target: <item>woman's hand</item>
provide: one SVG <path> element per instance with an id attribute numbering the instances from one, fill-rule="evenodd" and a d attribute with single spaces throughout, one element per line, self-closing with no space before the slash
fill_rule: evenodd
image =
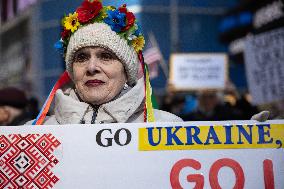
<path id="1" fill-rule="evenodd" d="M 251 117 L 251 120 L 255 120 L 261 122 L 265 122 L 268 118 L 270 114 L 270 112 L 268 111 L 261 111 L 261 112 L 256 114 Z"/>

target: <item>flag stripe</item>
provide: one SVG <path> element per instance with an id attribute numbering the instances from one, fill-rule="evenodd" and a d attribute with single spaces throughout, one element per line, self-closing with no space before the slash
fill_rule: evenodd
<path id="1" fill-rule="evenodd" d="M 153 47 L 153 50 L 149 49 L 148 49 L 146 53 L 145 51 L 144 58 L 145 62 L 148 64 L 150 64 L 154 62 L 162 60 L 161 59 L 161 55 L 159 51 L 155 48 L 155 50 Z"/>
<path id="2" fill-rule="evenodd" d="M 160 53 L 153 53 L 155 52 L 151 53 L 152 54 L 148 53 L 146 57 L 146 58 L 154 56 L 158 56 L 161 57 Z"/>
<path id="3" fill-rule="evenodd" d="M 149 37 L 148 47 L 145 50 L 143 54 L 144 54 L 144 60 L 147 65 L 149 65 L 149 74 L 151 79 L 152 79 L 158 76 L 158 64 L 163 60 L 162 55 L 158 46 L 154 39 L 154 35 L 153 37 Z"/>
<path id="4" fill-rule="evenodd" d="M 147 55 L 149 52 L 150 54 L 154 52 L 156 53 L 159 53 L 159 49 L 155 48 L 157 47 L 152 47 L 150 48 L 145 50 L 144 54 Z"/>
<path id="5" fill-rule="evenodd" d="M 147 63 L 149 65 L 154 63 L 158 61 L 160 61 L 160 57 L 158 56 L 152 56 L 154 57 L 150 57 L 146 59 L 145 58 L 145 63 Z"/>

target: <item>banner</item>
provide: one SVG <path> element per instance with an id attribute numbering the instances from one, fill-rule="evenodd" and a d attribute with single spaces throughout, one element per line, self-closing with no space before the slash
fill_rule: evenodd
<path id="1" fill-rule="evenodd" d="M 171 55 L 170 62 L 170 70 L 169 85 L 169 89 L 175 91 L 186 91 L 208 89 L 222 89 L 225 87 L 225 83 L 227 78 L 227 55 L 220 53 L 190 53 L 186 54 L 175 54 Z"/>
<path id="2" fill-rule="evenodd" d="M 284 57 L 284 28 L 280 29 L 253 36 L 247 38 L 245 53 L 245 58 L 246 74 L 248 82 L 249 91 L 252 96 L 252 102 L 257 105 L 268 103 L 284 99 L 284 63 L 283 65 Z"/>
<path id="3" fill-rule="evenodd" d="M 228 188 L 271 189 L 281 189 L 284 185 L 284 152 L 283 148 L 284 136 L 284 119 L 264 122 L 248 121 L 198 122 L 164 123 L 139 123 L 117 124 L 87 125 L 24 126 L 12 127 L 0 127 L 0 188 L 82 188 L 86 189 L 101 188 L 145 188 L 149 189 L 166 188 L 224 189 Z"/>

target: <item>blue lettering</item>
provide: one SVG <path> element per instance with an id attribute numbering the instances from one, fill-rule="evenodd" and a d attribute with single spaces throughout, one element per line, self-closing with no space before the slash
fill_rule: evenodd
<path id="1" fill-rule="evenodd" d="M 221 144 L 221 143 L 218 138 L 213 126 L 210 126 L 208 133 L 208 135 L 205 143 L 203 144 L 207 145 L 210 144 L 210 139 L 213 139 L 214 140 L 213 144 Z"/>
<path id="2" fill-rule="evenodd" d="M 249 133 L 244 129 L 243 125 L 237 125 L 239 133 L 239 139 L 237 143 L 238 144 L 244 144 L 244 143 L 241 138 L 242 138 L 241 135 L 243 135 L 246 139 L 249 144 L 252 144 L 252 129 L 253 125 L 247 125 L 247 126 L 249 129 Z"/>
<path id="3" fill-rule="evenodd" d="M 196 126 L 187 126 L 189 127 L 184 127 L 186 128 L 187 136 L 187 141 L 186 145 L 192 145 L 194 144 L 193 141 L 194 140 L 196 144 L 202 144 L 202 143 L 198 136 L 200 132 L 200 129 Z M 194 133 L 191 131 L 194 130 Z"/>
<path id="4" fill-rule="evenodd" d="M 173 145 L 172 139 L 173 140 L 174 140 L 177 145 L 183 145 L 183 144 L 180 140 L 176 135 L 177 131 L 182 128 L 181 126 L 177 126 L 174 132 L 172 134 L 172 131 L 173 127 L 165 127 L 167 130 L 167 144 L 165 145 Z"/>
<path id="5" fill-rule="evenodd" d="M 154 127 L 149 127 L 148 129 L 147 127 L 148 133 L 148 140 L 150 145 L 155 146 L 159 145 L 161 140 L 161 131 L 162 127 L 156 127 L 156 129 L 157 129 L 159 133 L 158 135 L 159 137 L 158 142 L 154 142 L 153 135 L 153 131 Z"/>
<path id="6" fill-rule="evenodd" d="M 268 144 L 273 142 L 273 138 L 271 138 L 270 137 L 270 133 L 269 128 L 270 130 L 270 124 L 264 124 L 262 125 L 255 125 L 258 127 L 259 141 L 256 143 L 261 144 Z M 270 140 L 266 140 L 265 141 L 265 136 L 269 137 L 268 139 L 270 138 Z M 265 127 L 269 129 L 265 131 L 264 128 L 265 130 L 264 126 Z"/>
<path id="7" fill-rule="evenodd" d="M 232 142 L 231 129 L 233 126 L 232 125 L 228 125 L 226 126 L 222 126 L 225 128 L 226 136 L 226 142 L 223 144 L 235 144 Z"/>

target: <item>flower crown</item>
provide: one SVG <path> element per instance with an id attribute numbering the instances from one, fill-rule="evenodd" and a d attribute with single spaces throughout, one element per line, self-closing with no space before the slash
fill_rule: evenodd
<path id="1" fill-rule="evenodd" d="M 65 56 L 70 37 L 73 33 L 77 31 L 81 27 L 93 23 L 104 23 L 110 26 L 113 31 L 114 31 L 128 42 L 128 45 L 132 46 L 137 53 L 143 50 L 145 43 L 144 37 L 133 13 L 128 11 L 125 4 L 117 9 L 112 6 L 103 6 L 100 0 L 84 0 L 80 7 L 78 7 L 74 13 L 69 13 L 69 15 L 64 17 L 61 22 L 63 29 L 61 33 L 61 39 L 55 44 L 55 48 L 61 50 Z"/>

